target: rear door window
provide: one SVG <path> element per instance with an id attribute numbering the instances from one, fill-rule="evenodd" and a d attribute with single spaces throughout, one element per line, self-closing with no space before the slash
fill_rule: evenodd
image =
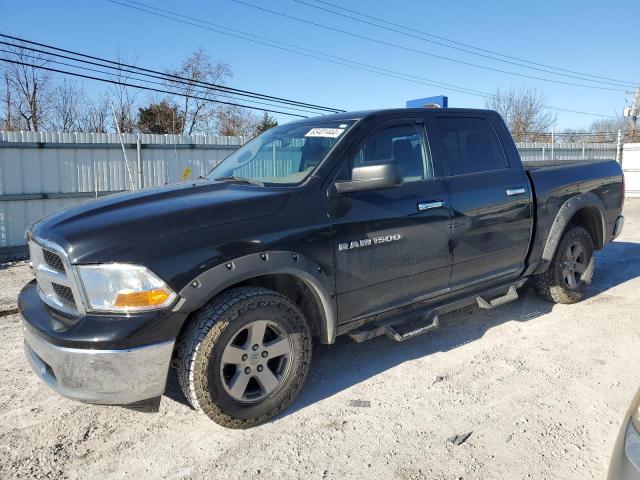
<path id="1" fill-rule="evenodd" d="M 470 117 L 437 117 L 436 121 L 441 133 L 445 152 L 448 158 L 451 171 L 451 175 L 459 175 L 504 169 L 508 167 L 503 150 L 495 133 L 488 121 L 482 118 Z"/>

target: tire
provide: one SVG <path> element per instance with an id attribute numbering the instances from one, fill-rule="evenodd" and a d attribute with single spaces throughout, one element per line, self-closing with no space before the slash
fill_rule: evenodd
<path id="1" fill-rule="evenodd" d="M 302 313 L 290 299 L 276 292 L 264 288 L 250 287 L 238 287 L 225 292 L 211 301 L 197 312 L 179 340 L 177 354 L 177 370 L 179 383 L 184 394 L 193 407 L 224 427 L 242 429 L 249 428 L 265 422 L 277 415 L 287 407 L 301 390 L 309 369 L 312 351 L 312 338 L 308 324 Z"/>
<path id="2" fill-rule="evenodd" d="M 546 271 L 534 277 L 537 291 L 546 299 L 555 303 L 570 304 L 578 302 L 584 299 L 593 276 L 595 265 L 594 248 L 592 238 L 584 228 L 574 225 L 568 227 L 563 236 L 554 255 L 553 260 Z"/>

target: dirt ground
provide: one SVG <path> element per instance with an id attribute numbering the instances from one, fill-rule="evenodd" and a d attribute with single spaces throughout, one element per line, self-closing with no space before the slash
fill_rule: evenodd
<path id="1" fill-rule="evenodd" d="M 640 201 L 626 201 L 626 225 L 622 237 L 597 255 L 597 267 L 590 298 L 572 306 L 548 304 L 527 288 L 521 300 L 492 311 L 474 309 L 445 316 L 436 332 L 399 344 L 383 337 L 359 345 L 345 339 L 332 346 L 316 347 L 310 375 L 301 395 L 287 412 L 268 424 L 246 431 L 225 430 L 186 406 L 173 372 L 158 414 L 145 414 L 120 408 L 84 405 L 61 398 L 36 379 L 24 358 L 19 315 L 3 314 L 0 321 L 0 478 L 158 478 L 181 479 L 212 478 L 270 478 L 489 479 L 580 479 L 603 478 L 622 415 L 640 382 L 640 300 Z M 31 277 L 23 262 L 0 270 L 0 309 L 11 312 L 19 288 Z M 465 442 L 457 446 L 447 440 L 452 436 L 472 432 Z"/>

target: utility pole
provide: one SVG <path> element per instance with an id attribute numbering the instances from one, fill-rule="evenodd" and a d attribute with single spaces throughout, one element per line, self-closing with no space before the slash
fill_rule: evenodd
<path id="1" fill-rule="evenodd" d="M 632 112 L 632 140 L 634 143 L 636 139 L 637 127 L 637 119 L 640 109 L 640 87 L 635 90 L 636 92 Z"/>
<path id="2" fill-rule="evenodd" d="M 622 154 L 623 140 L 622 131 L 619 129 L 617 133 L 616 154 L 616 161 L 621 164 L 622 164 Z"/>
<path id="3" fill-rule="evenodd" d="M 631 133 L 630 131 L 631 142 L 635 142 L 637 135 L 637 119 L 640 112 L 640 86 L 636 91 L 634 100 L 631 107 L 625 108 L 624 115 L 631 117 Z"/>

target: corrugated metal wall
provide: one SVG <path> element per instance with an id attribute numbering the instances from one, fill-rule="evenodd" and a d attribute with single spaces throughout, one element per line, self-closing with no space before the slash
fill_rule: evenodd
<path id="1" fill-rule="evenodd" d="M 125 134 L 123 138 L 128 164 L 127 169 L 118 134 L 26 132 L 0 132 L 0 257 L 24 251 L 24 231 L 33 221 L 46 214 L 69 205 L 101 195 L 140 187 L 139 166 L 142 171 L 142 186 L 149 187 L 179 181 L 186 167 L 191 168 L 191 179 L 203 175 L 248 139 L 240 137 Z M 522 143 L 517 145 L 524 161 L 613 159 L 616 155 L 616 144 L 575 144 L 555 145 L 535 143 Z M 270 172 L 274 162 L 268 154 L 255 165 L 261 171 Z"/>
<path id="2" fill-rule="evenodd" d="M 33 221 L 46 214 L 69 205 L 101 195 L 140 187 L 139 165 L 142 171 L 142 186 L 156 186 L 179 181 L 185 168 L 191 168 L 190 180 L 204 174 L 247 140 L 241 137 L 125 134 L 123 140 L 127 159 L 125 163 L 119 136 L 114 134 L 19 132 L 0 132 L 0 255 L 23 250 L 12 248 L 24 246 L 24 231 Z M 140 144 L 140 162 L 138 162 L 138 140 Z"/>

